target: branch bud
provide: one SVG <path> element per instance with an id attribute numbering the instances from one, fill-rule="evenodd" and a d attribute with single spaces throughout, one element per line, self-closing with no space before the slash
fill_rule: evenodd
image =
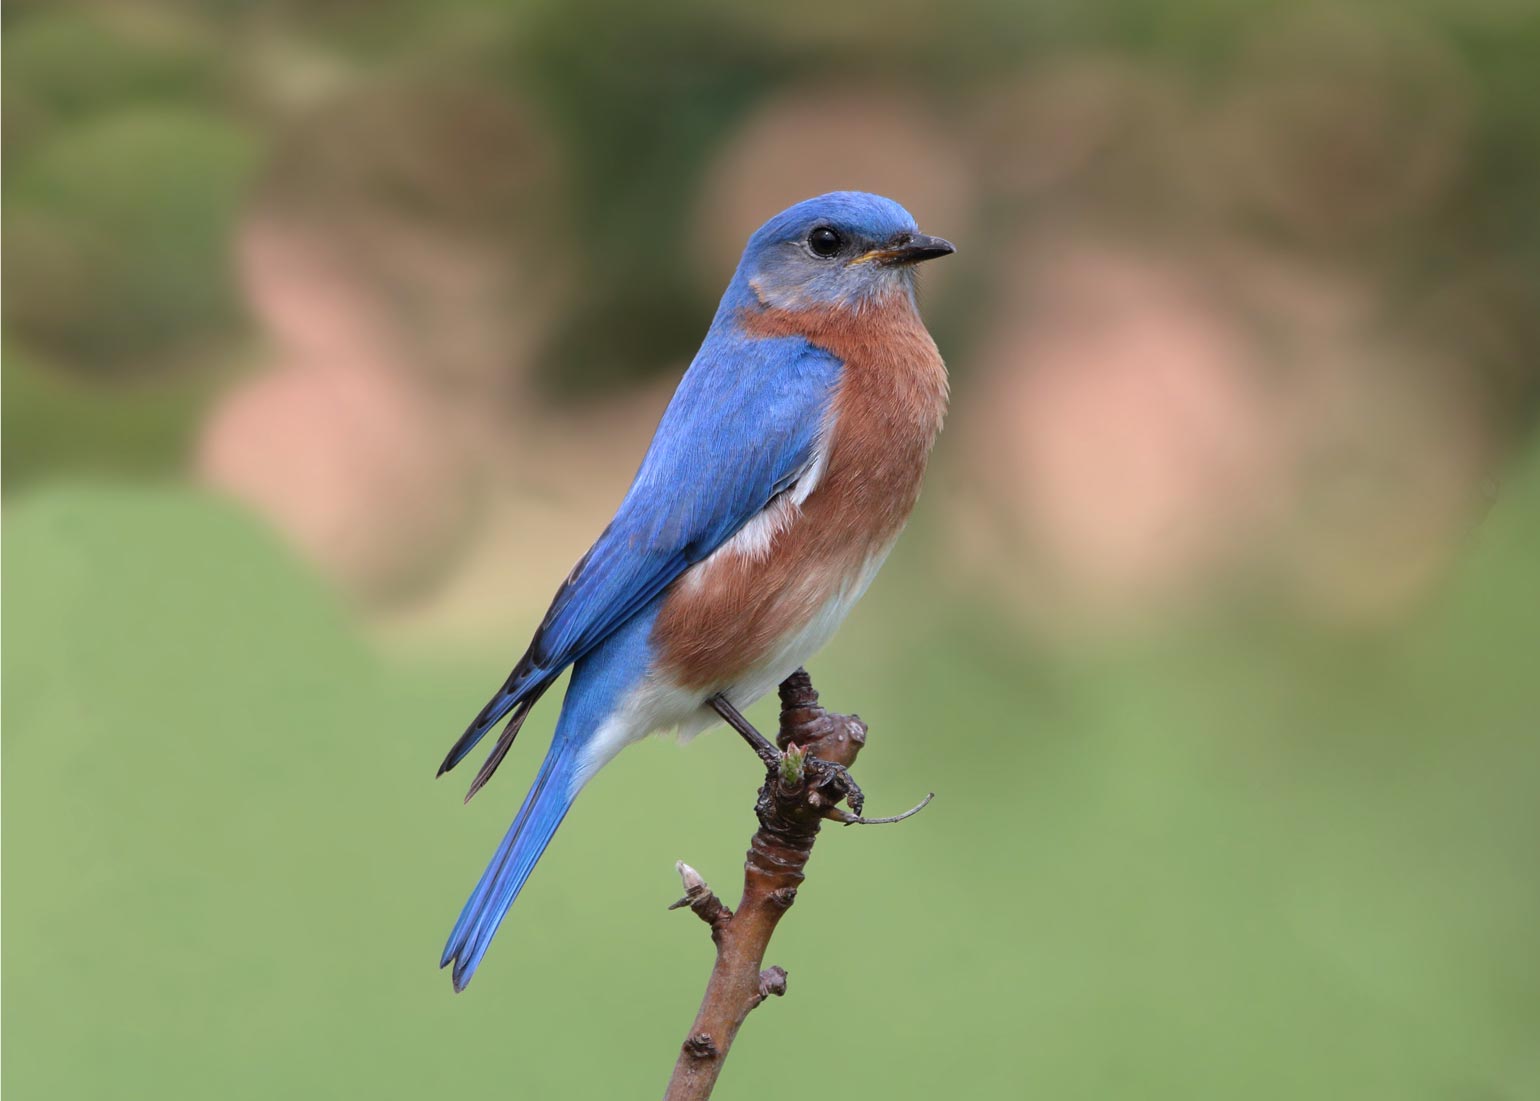
<path id="1" fill-rule="evenodd" d="M 792 743 L 787 746 L 782 755 L 780 766 L 780 775 L 782 782 L 788 786 L 794 787 L 801 784 L 804 778 L 807 751 Z"/>

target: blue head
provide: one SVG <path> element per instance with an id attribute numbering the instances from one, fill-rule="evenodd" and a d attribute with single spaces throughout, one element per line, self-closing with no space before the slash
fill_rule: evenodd
<path id="1" fill-rule="evenodd" d="M 749 294 L 765 306 L 792 310 L 830 306 L 859 306 L 894 291 L 912 296 L 914 264 L 954 252 L 950 242 L 921 234 L 912 216 L 896 202 L 873 194 L 849 191 L 829 193 L 794 205 L 766 222 L 750 239 L 727 297 L 746 303 Z"/>

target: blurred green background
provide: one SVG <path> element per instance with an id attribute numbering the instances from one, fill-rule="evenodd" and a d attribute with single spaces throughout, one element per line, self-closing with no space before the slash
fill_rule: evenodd
<path id="1" fill-rule="evenodd" d="M 699 923 L 669 912 L 681 857 L 728 890 L 750 833 L 755 764 L 734 739 L 653 740 L 621 756 L 580 801 L 465 996 L 434 968 L 443 938 L 536 767 L 556 709 L 541 709 L 497 782 L 468 808 L 432 768 L 519 651 L 552 589 L 613 509 L 750 229 L 788 203 L 837 186 L 890 193 L 961 251 L 925 275 L 923 310 L 952 368 L 955 402 L 913 530 L 841 637 L 811 667 L 826 700 L 873 725 L 858 775 L 879 814 L 937 790 L 936 804 L 902 828 L 829 833 L 770 957 L 790 971 L 790 995 L 755 1012 L 729 1062 L 719 1097 L 779 1097 L 787 1076 L 880 1097 L 1519 1099 L 1540 1096 L 1540 455 L 1534 435 L 1540 383 L 1540 8 L 1511 0 L 1308 6 L 1206 1 L 859 5 L 553 2 L 11 2 L 4 11 L 4 967 L 5 1091 L 15 1098 L 658 1096 L 710 966 Z"/>

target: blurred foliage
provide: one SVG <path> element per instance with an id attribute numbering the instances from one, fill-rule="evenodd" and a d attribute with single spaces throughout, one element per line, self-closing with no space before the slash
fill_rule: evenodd
<path id="1" fill-rule="evenodd" d="M 206 355 L 216 337 L 228 333 L 237 315 L 227 270 L 226 240 L 253 157 L 248 143 L 222 121 L 180 111 L 148 111 L 141 113 L 118 112 L 94 124 L 70 130 L 27 159 L 10 184 L 7 260 L 22 277 L 14 282 L 7 302 L 18 337 L 59 360 L 112 375 L 176 365 L 195 352 Z"/>
<path id="2" fill-rule="evenodd" d="M 5 487 L 23 485 L 42 476 L 167 477 L 179 471 L 184 463 L 192 428 L 207 400 L 208 381 L 196 378 L 179 380 L 176 386 L 116 388 L 104 391 L 66 373 L 44 371 L 12 354 L 5 364 L 6 401 L 0 411 L 0 426 L 8 450 L 3 472 Z"/>
<path id="3" fill-rule="evenodd" d="M 578 289 L 549 330 L 537 367 L 552 392 L 584 394 L 619 380 L 674 367 L 691 353 L 710 294 L 693 270 L 687 242 L 709 159 L 735 127 L 779 89 L 808 85 L 901 84 L 942 105 L 962 132 L 987 113 L 1001 82 L 1075 53 L 1110 52 L 1190 84 L 1200 98 L 1253 62 L 1236 44 L 1269 37 L 1285 6 L 1196 2 L 1016 5 L 974 0 L 945 7 L 793 4 L 767 9 L 679 0 L 644 7 L 605 0 L 560 3 L 235 4 L 164 1 L 156 4 L 15 3 L 6 10 L 7 317 L 12 341 L 55 364 L 100 378 L 196 362 L 215 370 L 224 346 L 251 338 L 236 317 L 228 253 L 233 221 L 265 149 L 280 147 L 311 112 L 342 95 L 384 84 L 429 89 L 447 79 L 473 81 L 532 108 L 560 166 L 561 187 L 575 213 L 560 251 Z M 1364 7 L 1343 20 L 1351 41 L 1353 19 L 1451 52 L 1476 119 L 1457 195 L 1397 236 L 1396 269 L 1496 260 L 1533 273 L 1540 264 L 1540 127 L 1530 103 L 1540 24 L 1526 5 L 1429 3 Z M 991 192 L 985 207 L 1004 226 L 1031 208 L 1032 198 Z M 518 255 L 520 225 L 489 206 L 486 227 Z M 955 347 L 975 313 L 958 303 L 936 320 Z M 1124 178 L 1151 211 L 1165 207 L 1159 180 Z M 983 147 L 971 167 L 987 178 L 992 150 Z M 1004 239 L 986 236 L 971 244 L 977 259 Z M 463 161 L 445 165 L 463 180 L 475 177 Z M 1334 63 L 1330 49 L 1317 60 L 1328 78 Z M 1532 287 L 1515 309 L 1534 309 Z M 786 155 L 819 157 L 816 146 Z"/>

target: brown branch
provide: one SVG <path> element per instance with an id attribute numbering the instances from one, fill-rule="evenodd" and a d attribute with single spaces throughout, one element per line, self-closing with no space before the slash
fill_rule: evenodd
<path id="1" fill-rule="evenodd" d="M 786 993 L 786 972 L 780 967 L 761 968 L 775 926 L 795 900 L 821 823 L 827 817 L 850 824 L 880 821 L 859 818 L 863 797 L 847 771 L 865 742 L 867 728 L 858 717 L 825 712 L 806 672 L 799 669 L 780 686 L 781 712 L 777 751 L 728 702 L 717 698 L 712 704 L 755 750 L 767 767 L 755 808 L 760 825 L 746 856 L 743 896 L 735 912 L 727 908 L 692 868 L 678 864 L 686 893 L 672 908 L 688 907 L 710 926 L 717 954 L 700 1009 L 678 1057 L 664 1101 L 698 1101 L 709 1097 L 733 1042 L 748 1013 L 769 997 Z M 855 814 L 837 808 L 841 800 L 848 802 Z"/>

